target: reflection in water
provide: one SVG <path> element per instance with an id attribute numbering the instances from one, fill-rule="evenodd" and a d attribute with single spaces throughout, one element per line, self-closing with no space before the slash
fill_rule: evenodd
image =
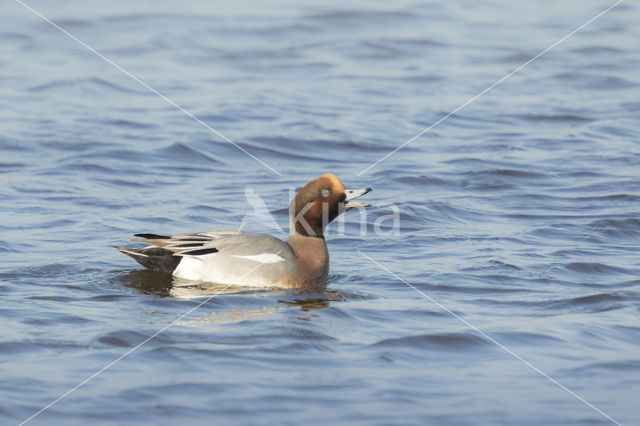
<path id="1" fill-rule="evenodd" d="M 251 308 L 243 307 L 226 309 L 219 312 L 209 312 L 199 315 L 191 316 L 187 319 L 182 320 L 175 323 L 184 326 L 201 327 L 209 325 L 218 325 L 238 323 L 244 321 L 252 319 L 256 319 L 274 314 L 281 310 L 282 308 L 275 306 L 269 307 Z"/>
<path id="2" fill-rule="evenodd" d="M 317 309 L 321 309 L 329 307 L 329 302 L 336 301 L 345 301 L 346 299 L 342 294 L 336 291 L 323 291 L 320 297 L 310 297 L 298 299 L 284 300 L 279 299 L 278 302 L 292 307 L 299 306 L 302 311 L 308 312 Z"/>
<path id="3" fill-rule="evenodd" d="M 243 321 L 269 316 L 289 307 L 299 307 L 301 311 L 308 312 L 329 307 L 330 302 L 347 300 L 346 296 L 337 291 L 324 290 L 278 289 L 269 289 L 240 286 L 231 286 L 213 283 L 202 283 L 176 278 L 164 273 L 147 270 L 132 270 L 117 276 L 116 281 L 125 286 L 147 294 L 152 294 L 162 297 L 173 297 L 179 299 L 211 298 L 220 295 L 235 296 L 235 299 L 224 299 L 231 305 L 225 308 L 221 306 L 218 311 L 195 312 L 177 323 L 183 326 L 198 327 L 236 323 Z M 257 307 L 249 300 L 261 299 L 265 302 Z"/>
<path id="4" fill-rule="evenodd" d="M 143 293 L 152 294 L 163 297 L 170 296 L 173 284 L 172 276 L 164 273 L 148 270 L 131 270 L 117 276 L 115 280 L 127 287 L 135 289 Z"/>
<path id="5" fill-rule="evenodd" d="M 230 294 L 251 297 L 278 297 L 277 302 L 286 306 L 297 307 L 306 312 L 327 307 L 334 301 L 346 301 L 347 296 L 337 291 L 323 290 L 280 289 L 276 288 L 270 289 L 241 286 L 234 286 L 212 283 L 200 283 L 173 277 L 165 273 L 148 270 L 130 270 L 118 276 L 117 281 L 124 286 L 135 289 L 143 293 L 152 294 L 162 297 L 173 297 L 181 299 L 187 299 L 211 297 L 220 294 Z"/>
<path id="6" fill-rule="evenodd" d="M 225 294 L 242 294 L 248 296 L 260 296 L 261 293 L 266 291 L 263 289 L 258 289 L 254 287 L 240 286 L 224 284 L 201 282 L 196 282 L 173 277 L 172 283 L 172 287 L 170 291 L 170 296 L 181 299 L 205 298 Z"/>
<path id="7" fill-rule="evenodd" d="M 233 294 L 246 292 L 259 293 L 265 290 L 252 287 L 240 286 L 234 286 L 212 283 L 200 283 L 173 277 L 168 274 L 160 272 L 148 270 L 131 270 L 122 274 L 117 277 L 117 281 L 124 286 L 135 289 L 143 293 L 152 294 L 163 297 L 169 296 L 183 299 L 187 299 L 213 296 L 219 294 Z"/>

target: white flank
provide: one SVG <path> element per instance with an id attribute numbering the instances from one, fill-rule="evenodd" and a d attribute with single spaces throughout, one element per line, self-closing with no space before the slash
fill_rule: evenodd
<path id="1" fill-rule="evenodd" d="M 183 257 L 177 267 L 173 272 L 173 276 L 194 281 L 254 287 L 289 287 L 278 279 L 274 280 L 264 275 L 260 264 L 250 273 L 239 271 L 238 265 L 233 265 L 229 268 L 229 262 L 233 263 L 234 260 L 227 258 L 221 258 L 213 256 L 208 258 L 192 257 Z M 231 256 L 229 257 L 244 258 L 256 261 L 256 257 L 263 266 L 266 262 L 260 262 L 266 260 L 270 260 L 270 263 L 280 262 L 286 259 L 274 254 L 265 253 L 260 255 L 248 256 Z"/>
<path id="2" fill-rule="evenodd" d="M 240 258 L 250 260 L 261 263 L 265 264 L 270 263 L 276 263 L 284 261 L 285 259 L 277 254 L 273 253 L 264 253 L 257 255 L 249 255 L 245 256 L 237 255 L 231 255 L 230 257 Z"/>

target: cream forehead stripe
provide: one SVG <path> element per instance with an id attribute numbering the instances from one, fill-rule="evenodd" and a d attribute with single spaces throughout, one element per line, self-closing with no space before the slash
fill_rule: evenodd
<path id="1" fill-rule="evenodd" d="M 320 177 L 328 179 L 331 183 L 331 187 L 344 191 L 345 189 L 344 185 L 341 182 L 335 175 L 331 174 L 325 174 Z"/>
<path id="2" fill-rule="evenodd" d="M 261 263 L 276 263 L 284 261 L 285 259 L 277 254 L 271 253 L 264 253 L 257 255 L 248 255 L 244 256 L 240 255 L 231 255 L 230 257 L 240 258 L 250 260 Z"/>

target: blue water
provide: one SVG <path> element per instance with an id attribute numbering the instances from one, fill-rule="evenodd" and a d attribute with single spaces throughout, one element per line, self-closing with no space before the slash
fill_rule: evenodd
<path id="1" fill-rule="evenodd" d="M 165 327 L 171 326 L 36 416 L 27 424 L 548 424 L 571 425 L 640 423 L 640 257 L 640 25 L 640 6 L 627 0 L 363 174 L 365 169 L 614 3 L 603 1 L 324 2 L 315 4 L 282 0 L 268 3 L 28 1 L 33 8 L 268 165 L 263 165 L 13 0 L 6 0 L 0 14 L 0 398 L 0 424 L 21 423 Z M 325 292 L 255 290 L 224 292 L 183 317 L 215 292 L 207 286 L 179 285 L 166 276 L 146 271 L 111 246 L 126 243 L 134 232 L 172 233 L 237 229 L 251 207 L 244 196 L 247 187 L 259 195 L 285 230 L 290 192 L 325 171 L 337 174 L 348 187 L 373 187 L 366 217 L 353 212 L 329 229 L 331 277 Z M 395 207 L 399 213 L 399 233 L 388 230 Z M 253 221 L 245 229 L 275 233 Z"/>

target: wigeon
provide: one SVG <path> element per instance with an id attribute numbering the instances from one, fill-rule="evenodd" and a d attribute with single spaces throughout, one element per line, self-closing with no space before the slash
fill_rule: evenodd
<path id="1" fill-rule="evenodd" d="M 305 185 L 298 193 L 289 206 L 290 224 L 290 235 L 286 242 L 270 235 L 235 231 L 218 231 L 189 234 L 181 234 L 171 237 L 153 234 L 135 234 L 136 240 L 148 244 L 146 248 L 130 248 L 119 246 L 115 247 L 149 269 L 169 273 L 176 277 L 196 281 L 242 286 L 298 288 L 322 286 L 327 281 L 329 269 L 329 256 L 323 230 L 330 222 L 343 212 L 356 207 L 366 207 L 370 204 L 351 201 L 369 192 L 371 188 L 348 191 L 334 174 L 324 174 Z"/>

